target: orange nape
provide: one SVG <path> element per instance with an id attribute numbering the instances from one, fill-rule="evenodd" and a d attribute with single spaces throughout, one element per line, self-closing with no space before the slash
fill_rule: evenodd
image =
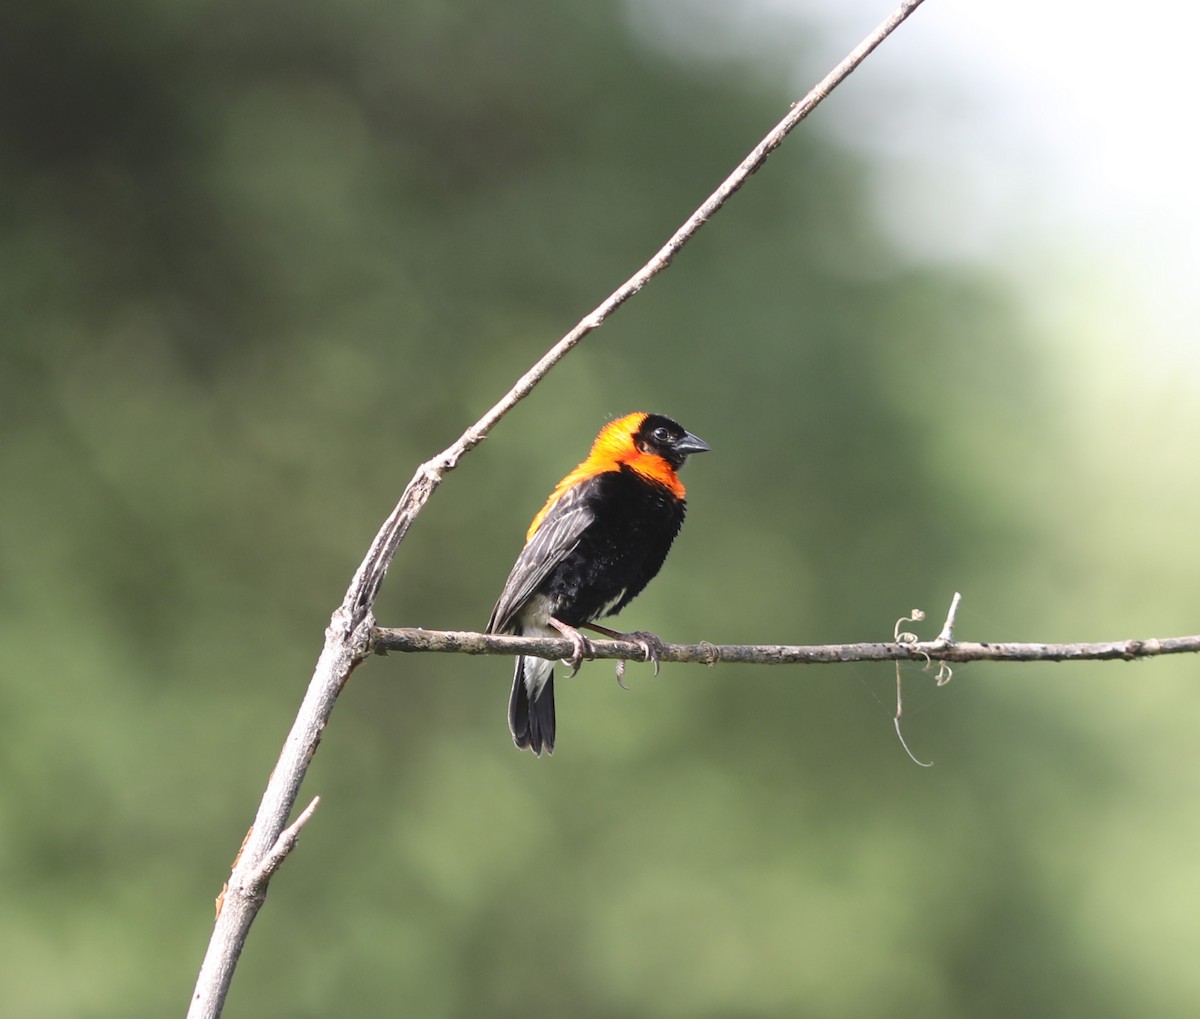
<path id="1" fill-rule="evenodd" d="M 526 540 L 531 539 L 552 507 L 566 491 L 576 484 L 601 473 L 619 470 L 623 464 L 647 480 L 667 488 L 677 500 L 685 498 L 686 491 L 674 467 L 659 454 L 641 448 L 635 437 L 647 416 L 647 412 L 635 412 L 606 424 L 597 436 L 587 457 L 557 484 L 544 505 L 534 518 L 527 532 Z"/>

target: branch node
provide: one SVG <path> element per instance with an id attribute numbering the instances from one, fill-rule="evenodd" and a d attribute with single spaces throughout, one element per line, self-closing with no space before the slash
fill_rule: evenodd
<path id="1" fill-rule="evenodd" d="M 302 828 L 312 816 L 320 801 L 317 795 L 291 825 L 282 831 L 269 852 L 264 857 L 245 884 L 250 887 L 263 884 L 270 878 L 297 844 L 299 833 Z"/>
<path id="2" fill-rule="evenodd" d="M 962 598 L 961 593 L 955 592 L 942 629 L 935 640 L 939 643 L 951 645 L 954 641 L 954 628 L 957 614 Z"/>

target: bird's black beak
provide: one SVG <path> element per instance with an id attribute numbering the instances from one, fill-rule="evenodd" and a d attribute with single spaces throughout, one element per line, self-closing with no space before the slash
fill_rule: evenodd
<path id="1" fill-rule="evenodd" d="M 684 456 L 702 452 L 709 451 L 711 448 L 706 442 L 690 432 L 685 432 L 682 438 L 674 443 L 674 451 Z"/>

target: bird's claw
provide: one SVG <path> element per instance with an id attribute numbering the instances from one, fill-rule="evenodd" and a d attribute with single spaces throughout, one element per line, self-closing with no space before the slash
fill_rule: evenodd
<path id="1" fill-rule="evenodd" d="M 572 629 L 568 632 L 564 631 L 564 635 L 572 642 L 573 652 L 570 659 L 560 659 L 563 665 L 568 666 L 571 670 L 566 678 L 573 678 L 578 672 L 585 657 L 592 657 L 594 652 L 591 642 L 576 630 Z"/>
<path id="2" fill-rule="evenodd" d="M 645 631 L 636 631 L 618 635 L 622 639 L 636 644 L 643 650 L 643 662 L 653 662 L 654 668 L 654 677 L 658 676 L 660 669 L 660 660 L 663 649 L 663 643 L 655 634 Z M 618 684 L 623 688 L 628 689 L 623 680 L 626 661 L 620 660 L 617 665 L 616 672 Z"/>
<path id="3" fill-rule="evenodd" d="M 626 635 L 627 639 L 631 640 L 642 648 L 644 655 L 643 661 L 653 663 L 655 677 L 660 673 L 660 661 L 664 648 L 663 642 L 655 634 L 644 631 L 637 631 Z"/>

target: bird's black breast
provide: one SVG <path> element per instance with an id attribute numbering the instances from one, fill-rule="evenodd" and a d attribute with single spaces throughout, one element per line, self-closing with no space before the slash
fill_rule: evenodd
<path id="1" fill-rule="evenodd" d="M 618 611 L 634 598 L 659 571 L 684 519 L 685 502 L 663 486 L 647 480 L 626 467 L 587 479 L 585 497 L 592 520 L 579 536 L 578 545 L 561 560 L 539 588 L 549 598 L 553 614 L 564 623 L 577 626 Z"/>

